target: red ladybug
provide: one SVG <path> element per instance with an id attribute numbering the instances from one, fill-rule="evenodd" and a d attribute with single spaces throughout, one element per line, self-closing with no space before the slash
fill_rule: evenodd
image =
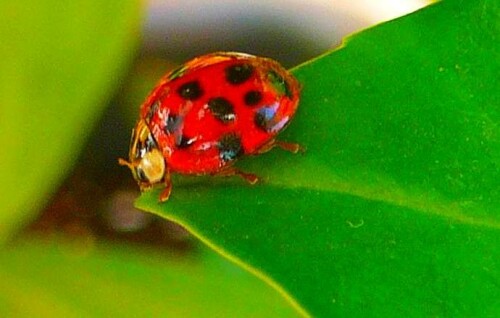
<path id="1" fill-rule="evenodd" d="M 264 153 L 276 146 L 295 153 L 301 149 L 299 145 L 275 140 L 275 136 L 287 126 L 296 111 L 299 102 L 300 86 L 297 80 L 278 63 L 270 59 L 240 53 L 220 52 L 199 57 L 190 61 L 166 75 L 153 90 L 141 107 L 140 118 L 132 133 L 129 155 L 129 161 L 119 158 L 119 163 L 130 168 L 142 191 L 151 188 L 154 184 L 165 182 L 165 188 L 160 197 L 161 202 L 168 200 L 171 190 L 170 172 L 199 175 L 207 174 L 228 176 L 237 175 L 254 184 L 259 180 L 256 175 L 242 172 L 232 165 L 240 156 Z"/>

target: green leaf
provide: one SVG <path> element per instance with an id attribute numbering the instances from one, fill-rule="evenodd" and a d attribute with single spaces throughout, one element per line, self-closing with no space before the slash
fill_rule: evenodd
<path id="1" fill-rule="evenodd" d="M 255 273 L 295 300 L 308 313 L 318 317 L 351 316 L 397 317 L 406 316 L 492 317 L 500 315 L 500 245 L 500 223 L 499 62 L 498 44 L 500 4 L 495 1 L 444 1 L 405 17 L 378 26 L 349 38 L 344 47 L 294 69 L 294 73 L 303 85 L 303 97 L 296 118 L 280 139 L 299 142 L 308 148 L 304 155 L 293 155 L 276 150 L 257 158 L 244 159 L 238 166 L 263 176 L 263 182 L 252 187 L 239 180 L 177 178 L 170 201 L 158 204 L 158 191 L 144 193 L 137 202 L 138 207 L 183 224 L 203 241 L 225 256 Z"/>
<path id="2" fill-rule="evenodd" d="M 190 317 L 291 317 L 298 316 L 276 292 L 250 274 L 207 251 L 202 251 L 189 258 L 183 258 L 163 252 L 130 246 L 106 245 L 87 240 L 71 241 L 60 239 L 50 243 L 41 241 L 28 241 L 0 250 L 0 316 L 7 317 Z"/>
<path id="3" fill-rule="evenodd" d="M 37 211 L 57 185 L 74 160 L 111 92 L 134 50 L 140 18 L 140 2 L 136 0 L 126 1 L 30 1 L 1 1 L 0 6 L 0 36 L 2 43 L 0 54 L 0 138 L 2 158 L 0 173 L 2 180 L 0 187 L 0 243 Z"/>

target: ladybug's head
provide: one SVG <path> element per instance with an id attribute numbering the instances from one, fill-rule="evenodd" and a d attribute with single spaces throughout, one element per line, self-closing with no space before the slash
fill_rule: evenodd
<path id="1" fill-rule="evenodd" d="M 156 141 L 150 131 L 145 121 L 141 120 L 137 124 L 135 128 L 133 129 L 129 152 L 129 161 L 120 158 L 118 164 L 129 167 L 132 172 L 133 176 L 142 190 L 148 189 L 154 184 L 161 182 L 164 178 L 166 170 L 165 161 L 162 153 L 159 149 Z"/>

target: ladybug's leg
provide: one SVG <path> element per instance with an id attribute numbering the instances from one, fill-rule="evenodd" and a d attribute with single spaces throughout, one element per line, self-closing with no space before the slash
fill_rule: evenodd
<path id="1" fill-rule="evenodd" d="M 304 152 L 306 150 L 300 144 L 296 143 L 292 143 L 281 141 L 274 141 L 274 145 L 284 150 L 288 151 L 292 153 Z"/>
<path id="2" fill-rule="evenodd" d="M 242 178 L 252 185 L 258 182 L 259 178 L 256 174 L 247 173 L 233 167 L 228 167 L 216 173 L 216 175 L 221 176 L 234 176 L 236 175 Z"/>
<path id="3" fill-rule="evenodd" d="M 267 152 L 276 147 L 278 147 L 282 149 L 290 152 L 293 153 L 303 152 L 304 148 L 297 143 L 292 143 L 281 141 L 280 141 L 273 139 L 258 150 L 258 154 L 261 154 Z"/>
<path id="4" fill-rule="evenodd" d="M 172 185 L 171 181 L 170 172 L 168 168 L 167 167 L 165 172 L 164 179 L 165 186 L 164 190 L 161 192 L 160 197 L 160 202 L 164 202 L 168 200 L 171 193 Z"/>

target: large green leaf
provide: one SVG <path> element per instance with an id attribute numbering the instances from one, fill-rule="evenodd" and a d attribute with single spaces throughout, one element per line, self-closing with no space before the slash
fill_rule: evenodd
<path id="1" fill-rule="evenodd" d="M 138 207 L 183 224 L 202 240 L 227 257 L 257 274 L 297 301 L 306 312 L 316 316 L 451 316 L 500 316 L 500 222 L 499 63 L 498 44 L 500 4 L 496 1 L 444 1 L 415 13 L 355 35 L 342 48 L 292 70 L 303 84 L 303 96 L 300 108 L 293 123 L 281 138 L 299 142 L 307 147 L 306 154 L 296 156 L 277 150 L 257 158 L 245 159 L 239 166 L 263 176 L 263 182 L 253 187 L 238 180 L 177 178 L 170 201 L 158 204 L 158 191 L 143 194 L 136 203 Z"/>
<path id="2" fill-rule="evenodd" d="M 0 316 L 5 317 L 224 317 L 291 317 L 298 316 L 276 292 L 250 274 L 207 251 L 201 251 L 192 257 L 180 259 L 176 255 L 137 247 L 113 245 L 109 246 L 83 239 L 71 242 L 60 239 L 51 243 L 43 243 L 39 241 L 25 242 L 0 250 Z"/>
<path id="3" fill-rule="evenodd" d="M 0 243 L 44 203 L 44 199 L 56 186 L 76 156 L 84 139 L 92 129 L 92 124 L 103 107 L 111 91 L 119 82 L 119 76 L 134 50 L 140 18 L 140 4 L 138 0 L 124 1 L 81 0 L 77 1 L 0 1 L 0 36 L 2 43 L 0 54 L 0 139 L 2 157 L 0 167 Z"/>

